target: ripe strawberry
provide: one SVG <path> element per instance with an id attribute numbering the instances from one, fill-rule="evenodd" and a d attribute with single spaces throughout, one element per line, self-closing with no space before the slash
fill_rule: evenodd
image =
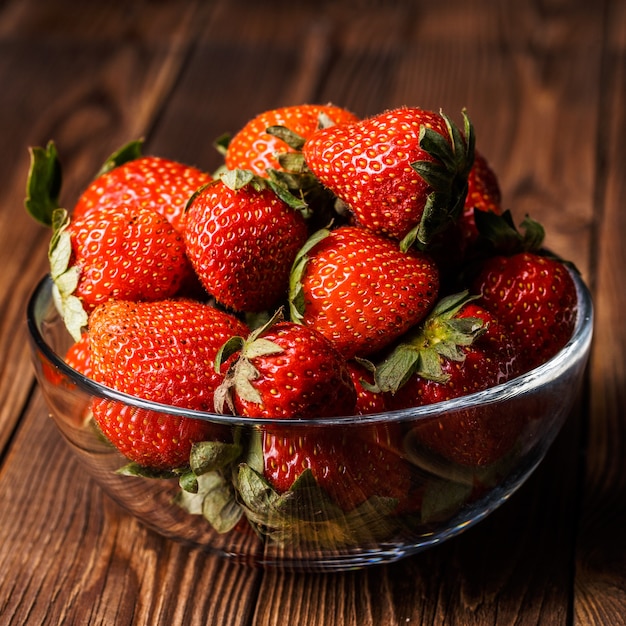
<path id="1" fill-rule="evenodd" d="M 214 362 L 220 347 L 230 336 L 247 333 L 247 327 L 235 318 L 209 305 L 187 300 L 167 300 L 155 302 L 136 302 L 109 300 L 92 312 L 89 322 L 89 339 L 94 380 L 114 389 L 148 400 L 179 407 L 204 411 L 214 411 L 213 394 L 223 377 L 215 371 Z M 191 446 L 194 442 L 224 437 L 221 429 L 207 422 L 134 408 L 120 402 L 100 400 L 93 404 L 93 415 L 105 436 L 129 459 L 147 467 L 166 469 L 187 465 Z"/>
<path id="2" fill-rule="evenodd" d="M 345 361 L 324 336 L 312 329 L 289 322 L 271 320 L 266 325 L 253 332 L 246 340 L 239 336 L 228 344 L 225 355 L 229 355 L 226 378 L 217 390 L 215 400 L 217 410 L 222 412 L 226 403 L 232 413 L 249 417 L 294 418 L 301 419 L 332 416 L 353 415 L 356 404 L 356 393 Z"/>
<path id="3" fill-rule="evenodd" d="M 378 445 L 376 439 L 370 437 L 371 429 L 365 428 L 362 433 L 352 429 L 326 431 L 322 429 L 311 429 L 304 433 L 300 429 L 278 428 L 263 432 L 263 448 L 264 476 L 279 493 L 287 491 L 304 470 L 309 469 L 319 485 L 343 511 L 350 511 L 374 496 L 393 498 L 397 500 L 394 511 L 398 513 L 416 508 L 411 496 L 411 476 L 409 463 L 395 450 Z"/>
<path id="4" fill-rule="evenodd" d="M 474 302 L 475 297 L 468 297 L 467 291 L 442 298 L 425 321 L 410 334 L 403 339 L 376 369 L 376 381 L 381 390 L 392 392 L 387 401 L 390 408 L 404 408 L 434 403 L 475 392 L 506 381 L 518 373 L 517 352 L 507 330 L 490 311 Z"/>
<path id="5" fill-rule="evenodd" d="M 481 295 L 480 304 L 497 316 L 501 323 L 507 327 L 523 359 L 522 370 L 529 370 L 547 361 L 565 345 L 572 335 L 577 315 L 577 296 L 575 284 L 566 266 L 561 261 L 531 252 L 521 252 L 510 256 L 498 255 L 485 261 L 479 274 L 473 283 L 473 288 Z"/>
<path id="6" fill-rule="evenodd" d="M 277 127 L 284 127 L 304 140 L 309 137 L 320 127 L 320 115 L 325 116 L 332 123 L 339 125 L 358 120 L 357 116 L 342 108 L 330 104 L 324 105 L 304 104 L 273 109 L 259 114 L 249 121 L 229 142 L 225 157 L 226 168 L 232 169 L 247 169 L 260 176 L 268 176 L 267 170 L 282 170 L 283 168 L 277 157 L 277 153 L 291 153 L 295 150 L 277 134 L 266 132 Z"/>
<path id="7" fill-rule="evenodd" d="M 389 408 L 396 409 L 427 405 L 470 394 L 507 381 L 518 374 L 518 355 L 505 327 L 499 323 L 495 316 L 462 293 L 442 299 L 420 329 L 404 343 L 398 345 L 387 359 L 377 368 L 376 377 L 379 387 L 391 393 L 386 401 Z M 482 407 L 476 410 L 464 410 L 416 425 L 418 437 L 441 454 L 456 462 L 469 465 L 484 465 L 496 460 L 509 448 L 522 427 L 523 421 L 492 414 Z"/>
<path id="8" fill-rule="evenodd" d="M 84 332 L 79 340 L 71 345 L 65 356 L 65 362 L 71 367 L 85 376 L 89 378 L 93 378 L 93 370 L 91 366 L 91 356 L 89 344 L 89 332 Z"/>
<path id="9" fill-rule="evenodd" d="M 164 299 L 176 294 L 180 287 L 189 279 L 192 269 L 186 256 L 182 237 L 163 216 L 148 208 L 121 206 L 113 208 L 95 209 L 71 222 L 63 208 L 57 210 L 50 254 L 51 272 L 62 303 L 66 324 L 76 340 L 80 337 L 80 330 L 86 323 L 86 314 L 111 297 L 136 301 Z"/>
<path id="10" fill-rule="evenodd" d="M 286 294 L 291 266 L 296 254 L 307 238 L 307 226 L 301 214 L 286 204 L 269 188 L 260 187 L 247 177 L 243 185 L 224 177 L 205 187 L 193 197 L 188 206 L 184 236 L 188 256 L 206 290 L 220 303 L 237 311 L 259 312 L 273 307 Z"/>
<path id="11" fill-rule="evenodd" d="M 402 240 L 402 249 L 407 249 L 416 242 L 423 246 L 428 244 L 435 235 L 457 219 L 462 212 L 467 190 L 468 173 L 474 160 L 473 133 L 471 125 L 465 116 L 465 138 L 446 116 L 418 108 L 398 108 L 361 121 L 320 129 L 306 141 L 302 153 L 310 170 L 349 207 L 359 224 L 373 231 Z"/>
<path id="12" fill-rule="evenodd" d="M 79 217 L 97 207 L 106 208 L 124 205 L 131 207 L 149 207 L 166 217 L 176 230 L 181 231 L 185 206 L 191 196 L 198 188 L 212 180 L 209 174 L 194 167 L 165 158 L 154 156 L 140 156 L 140 142 L 134 142 L 124 147 L 109 158 L 98 175 L 82 193 L 73 209 L 73 218 Z"/>
<path id="13" fill-rule="evenodd" d="M 444 414 L 441 418 L 434 418 L 419 422 L 412 430 L 413 441 L 418 441 L 446 459 L 465 466 L 474 467 L 482 467 L 493 464 L 504 457 L 515 445 L 527 422 L 527 416 L 510 410 L 504 411 L 498 406 L 485 405 L 479 408 L 463 409 Z M 481 487 L 479 482 L 476 487 Z"/>
<path id="14" fill-rule="evenodd" d="M 465 236 L 471 243 L 478 237 L 478 231 L 475 223 L 474 210 L 493 213 L 498 215 L 502 215 L 502 194 L 497 176 L 484 156 L 476 150 L 474 163 L 470 171 L 468 179 L 468 191 L 465 202 L 461 222 Z"/>
<path id="15" fill-rule="evenodd" d="M 386 412 L 385 394 L 377 390 L 375 384 L 373 366 L 371 368 L 360 361 L 354 360 L 350 360 L 347 364 L 357 395 L 356 414 L 362 415 Z"/>
<path id="16" fill-rule="evenodd" d="M 69 332 L 77 342 L 87 322 L 88 313 L 96 306 L 111 297 L 135 300 L 165 298 L 176 294 L 180 286 L 189 284 L 193 271 L 186 257 L 182 237 L 163 215 L 141 204 L 96 206 L 71 220 L 66 210 L 60 207 L 59 201 L 62 179 L 61 167 L 55 145 L 51 141 L 45 149 L 35 147 L 31 151 L 31 163 L 27 182 L 25 205 L 32 217 L 53 231 L 49 248 L 50 272 L 54 282 L 56 299 Z M 108 162 L 111 166 L 135 151 L 136 143 L 112 156 Z"/>
<path id="17" fill-rule="evenodd" d="M 301 250 L 295 262 L 292 273 L 290 298 L 292 319 L 318 330 L 334 343 L 339 351 L 347 358 L 372 354 L 386 346 L 425 317 L 436 299 L 438 290 L 438 269 L 428 254 L 415 251 L 401 252 L 397 243 L 363 228 L 344 226 L 331 231 L 326 230 L 318 231 Z"/>

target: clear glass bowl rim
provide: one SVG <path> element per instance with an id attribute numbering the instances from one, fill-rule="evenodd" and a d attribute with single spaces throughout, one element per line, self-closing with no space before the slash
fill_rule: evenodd
<path id="1" fill-rule="evenodd" d="M 155 411 L 174 416 L 193 418 L 232 426 L 292 425 L 309 425 L 313 426 L 342 425 L 425 419 L 436 417 L 446 413 L 504 401 L 530 393 L 558 378 L 582 358 L 586 358 L 593 334 L 593 304 L 589 289 L 576 271 L 570 270 L 576 286 L 578 302 L 578 313 L 573 335 L 560 352 L 544 364 L 516 378 L 484 390 L 435 404 L 374 414 L 303 419 L 252 418 L 198 411 L 142 399 L 113 389 L 96 382 L 73 369 L 52 348 L 43 337 L 36 318 L 36 311 L 41 298 L 47 297 L 52 305 L 52 280 L 49 274 L 43 277 L 33 291 L 27 305 L 27 325 L 31 341 L 52 365 L 84 392 L 94 396 L 128 404 L 139 409 Z"/>

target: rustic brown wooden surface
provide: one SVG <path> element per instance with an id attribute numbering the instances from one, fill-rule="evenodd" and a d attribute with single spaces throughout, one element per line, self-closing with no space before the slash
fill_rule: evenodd
<path id="1" fill-rule="evenodd" d="M 626 5 L 620 0 L 576 0 L 513 2 L 498 0 L 307 2 L 233 0 L 78 3 L 73 0 L 6 0 L 0 4 L 0 355 L 0 624 L 428 625 L 626 624 L 626 333 L 624 324 L 626 255 L 624 247 L 626 180 Z M 164 540 L 127 516 L 82 473 L 49 419 L 29 365 L 23 307 L 37 279 L 45 273 L 48 233 L 27 216 L 22 205 L 29 147 L 55 139 L 65 165 L 64 201 L 69 205 L 105 157 L 125 141 L 144 135 L 148 151 L 212 169 L 219 161 L 211 142 L 224 131 L 234 131 L 257 112 L 282 104 L 331 100 L 364 115 L 406 103 L 457 113 L 466 106 L 477 129 L 479 145 L 499 174 L 507 206 L 519 215 L 529 212 L 548 226 L 551 247 L 575 261 L 595 294 L 597 325 L 588 381 L 572 416 L 540 469 L 508 503 L 478 526 L 450 542 L 393 565 L 334 575 L 307 575 L 249 570 Z"/>

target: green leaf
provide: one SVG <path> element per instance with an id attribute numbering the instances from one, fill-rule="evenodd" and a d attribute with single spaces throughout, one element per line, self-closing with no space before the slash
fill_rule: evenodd
<path id="1" fill-rule="evenodd" d="M 198 482 L 198 478 L 196 474 L 192 471 L 187 471 L 182 474 L 179 478 L 179 486 L 186 492 L 193 494 L 197 494 L 199 489 Z"/>
<path id="2" fill-rule="evenodd" d="M 242 500 L 249 509 L 262 515 L 268 515 L 275 506 L 280 497 L 260 472 L 243 462 L 239 467 L 237 478 L 238 491 Z"/>
<path id="3" fill-rule="evenodd" d="M 38 147 L 30 148 L 30 166 L 28 174 L 26 187 L 25 208 L 31 216 L 40 223 L 48 227 L 52 227 L 52 216 L 54 211 L 59 208 L 59 199 L 62 183 L 62 171 L 55 144 L 51 140 L 45 148 Z"/>
<path id="4" fill-rule="evenodd" d="M 224 343 L 217 352 L 214 363 L 214 371 L 219 374 L 224 363 L 234 354 L 242 349 L 245 342 L 244 338 L 240 336 L 233 336 Z"/>
<path id="5" fill-rule="evenodd" d="M 88 325 L 88 316 L 83 307 L 81 300 L 77 296 L 70 295 L 61 298 L 62 306 L 62 318 L 69 333 L 75 341 L 79 341 L 82 335 L 83 329 Z"/>
<path id="6" fill-rule="evenodd" d="M 455 315 L 466 304 L 470 301 L 475 299 L 479 296 L 469 296 L 468 290 L 464 290 L 462 291 L 447 295 L 440 298 L 433 308 L 428 317 L 428 319 L 444 317 L 448 320 Z"/>
<path id="7" fill-rule="evenodd" d="M 428 161 L 417 161 L 410 164 L 411 168 L 418 173 L 423 180 L 435 191 L 448 194 L 452 186 L 454 178 L 454 171 L 450 171 L 446 167 L 439 163 Z"/>
<path id="8" fill-rule="evenodd" d="M 225 443 L 217 441 L 206 441 L 193 443 L 190 453 L 190 466 L 193 472 L 198 476 L 211 471 L 222 469 L 235 462 L 242 452 L 241 446 L 233 443 Z"/>
<path id="9" fill-rule="evenodd" d="M 311 470 L 307 468 L 298 476 L 289 489 L 276 500 L 274 508 L 281 517 L 287 522 L 297 520 L 298 523 L 305 521 L 311 522 L 323 520 L 343 515 L 342 510 L 332 501 L 328 495 L 318 484 Z"/>
<path id="10" fill-rule="evenodd" d="M 169 479 L 176 478 L 177 474 L 175 472 L 168 470 L 162 470 L 143 466 L 135 462 L 131 462 L 117 469 L 114 473 L 125 476 L 131 476 L 155 479 Z"/>
<path id="11" fill-rule="evenodd" d="M 446 211 L 449 197 L 434 191 L 429 194 L 427 198 L 417 232 L 417 239 L 421 244 L 428 245 L 437 234 L 443 230 L 445 226 L 449 223 Z"/>
<path id="12" fill-rule="evenodd" d="M 331 231 L 326 228 L 322 228 L 313 233 L 297 253 L 290 272 L 288 297 L 291 321 L 298 323 L 302 323 L 304 311 L 304 298 L 301 281 L 309 258 L 308 254 L 317 244 L 328 236 Z"/>
<path id="13" fill-rule="evenodd" d="M 526 215 L 520 226 L 524 231 L 522 238 L 522 246 L 525 251 L 534 252 L 539 252 L 543 244 L 545 237 L 545 229 L 539 222 Z"/>
<path id="14" fill-rule="evenodd" d="M 225 185 L 234 191 L 238 190 L 253 182 L 255 176 L 252 171 L 241 169 L 236 169 L 234 170 L 227 170 L 221 175 L 221 179 Z"/>
<path id="15" fill-rule="evenodd" d="M 420 377 L 437 382 L 444 383 L 450 378 L 443 371 L 439 352 L 433 348 L 427 348 L 420 350 L 418 364 L 416 368 L 416 372 Z"/>
<path id="16" fill-rule="evenodd" d="M 74 266 L 57 275 L 53 275 L 55 285 L 56 285 L 62 298 L 68 298 L 73 294 L 77 287 L 79 276 L 79 269 Z"/>
<path id="17" fill-rule="evenodd" d="M 336 125 L 336 122 L 326 113 L 322 111 L 318 115 L 318 129 L 329 128 Z"/>
<path id="18" fill-rule="evenodd" d="M 455 155 L 447 139 L 438 132 L 422 124 L 419 133 L 419 144 L 422 149 L 440 162 L 444 170 L 450 174 L 454 174 L 457 170 L 457 165 Z M 423 163 L 431 163 L 427 161 Z"/>
<path id="19" fill-rule="evenodd" d="M 474 128 L 465 108 L 463 108 L 462 113 L 464 124 L 465 152 L 465 168 L 460 169 L 462 174 L 466 179 L 467 178 L 475 161 L 475 140 L 476 140 Z"/>
<path id="20" fill-rule="evenodd" d="M 274 125 L 266 128 L 266 133 L 278 138 L 295 150 L 300 151 L 304 145 L 306 139 L 283 125 Z"/>
<path id="21" fill-rule="evenodd" d="M 143 138 L 132 141 L 124 145 L 108 157 L 97 173 L 95 178 L 107 173 L 116 168 L 130 161 L 138 159 L 142 156 Z"/>
<path id="22" fill-rule="evenodd" d="M 66 229 L 70 222 L 67 212 L 63 209 L 56 209 L 53 214 L 52 219 L 53 233 L 50 241 L 48 254 L 52 279 L 56 279 L 68 269 L 72 251 L 71 238 Z"/>
<path id="23" fill-rule="evenodd" d="M 307 213 L 308 205 L 303 199 L 296 196 L 289 191 L 286 187 L 272 179 L 268 179 L 267 182 L 268 185 L 279 199 L 293 209 Z"/>
<path id="24" fill-rule="evenodd" d="M 259 372 L 247 358 L 243 357 L 238 360 L 235 366 L 233 378 L 234 386 L 237 396 L 246 402 L 257 404 L 262 404 L 262 397 L 257 389 L 252 385 L 251 381 L 259 378 Z"/>
<path id="25" fill-rule="evenodd" d="M 401 343 L 392 352 L 381 364 L 377 366 L 375 373 L 375 381 L 377 386 L 381 391 L 394 393 L 405 384 L 418 367 L 420 359 L 420 351 L 413 346 Z"/>
<path id="26" fill-rule="evenodd" d="M 239 468 L 238 487 L 240 498 L 246 516 L 259 535 L 274 543 L 296 547 L 311 547 L 322 550 L 332 550 L 390 539 L 404 522 L 395 516 L 397 499 L 373 496 L 352 511 L 344 512 L 319 485 L 310 469 L 303 471 L 288 491 L 279 495 L 262 475 L 243 463 Z"/>
<path id="27" fill-rule="evenodd" d="M 293 153 L 294 152 L 278 153 L 276 157 L 279 163 L 286 173 L 301 175 L 309 171 L 303 155 L 299 152 Z M 292 177 L 289 180 L 289 188 L 297 188 L 300 182 Z"/>
<path id="28" fill-rule="evenodd" d="M 243 512 L 236 500 L 232 485 L 221 477 L 221 480 L 215 480 L 209 490 L 201 485 L 201 489 L 205 494 L 202 504 L 202 515 L 218 533 L 224 533 L 228 532 L 234 528 L 241 518 Z"/>
<path id="29" fill-rule="evenodd" d="M 247 343 L 244 348 L 243 352 L 248 359 L 280 354 L 284 352 L 283 348 L 274 342 L 262 337 L 259 337 Z"/>
<path id="30" fill-rule="evenodd" d="M 222 156 L 226 155 L 230 142 L 232 138 L 229 133 L 224 133 L 215 140 L 214 139 L 213 145 L 216 149 Z"/>
<path id="31" fill-rule="evenodd" d="M 242 510 L 236 501 L 234 489 L 231 483 L 218 472 L 210 472 L 197 477 L 197 488 L 195 492 L 182 490 L 176 495 L 175 502 L 189 514 L 203 516 L 218 533 L 228 533 L 238 522 L 242 515 Z"/>
<path id="32" fill-rule="evenodd" d="M 495 251 L 503 253 L 514 252 L 521 249 L 522 239 L 520 234 L 514 224 L 511 212 L 507 210 L 500 215 L 488 211 L 474 210 L 475 223 L 480 237 L 492 244 Z"/>

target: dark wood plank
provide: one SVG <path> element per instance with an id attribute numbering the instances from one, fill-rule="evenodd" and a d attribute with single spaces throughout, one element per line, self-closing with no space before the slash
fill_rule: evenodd
<path id="1" fill-rule="evenodd" d="M 69 2 L 42 3 L 33 2 L 4 2 L 0 11 L 0 84 L 11 87 L 0 90 L 0 133 L 2 138 L 0 161 L 0 261 L 3 296 L 0 302 L 0 318 L 4 332 L 0 337 L 0 352 L 6 365 L 0 373 L 0 394 L 4 401 L 0 410 L 0 448 L 6 443 L 19 417 L 22 404 L 32 382 L 24 332 L 24 304 L 38 277 L 47 271 L 46 252 L 50 234 L 30 218 L 22 208 L 29 161 L 28 148 L 55 140 L 62 159 L 65 182 L 61 201 L 71 209 L 79 190 L 87 183 L 110 153 L 128 140 L 148 133 L 178 77 L 205 13 L 204 4 L 195 2 L 148 4 L 140 3 L 131 10 L 126 3 L 108 3 L 97 10 L 79 10 Z"/>
<path id="2" fill-rule="evenodd" d="M 22 426 L 0 471 L 0 571 L 0 611 L 2 623 L 21 624 L 195 624 L 249 624 L 259 572 L 236 565 L 220 557 L 209 555 L 163 539 L 126 514 L 89 479 L 48 417 L 41 395 L 37 392 L 23 420 Z"/>
<path id="3" fill-rule="evenodd" d="M 626 132 L 626 8 L 623 3 L 614 2 L 608 15 L 609 33 L 607 37 L 608 47 L 604 60 L 603 107 L 601 112 L 604 122 L 598 139 L 598 185 L 596 199 L 598 205 L 597 270 L 595 342 L 592 357 L 591 380 L 591 404 L 585 460 L 586 466 L 582 519 L 577 547 L 574 611 L 576 624 L 626 624 L 626 473 L 623 468 L 626 455 L 626 401 L 624 393 L 626 386 L 626 330 L 623 319 L 626 297 L 623 282 L 626 259 L 623 237 L 626 226 L 623 204 L 626 188 L 624 177 L 626 166 L 623 144 Z"/>

